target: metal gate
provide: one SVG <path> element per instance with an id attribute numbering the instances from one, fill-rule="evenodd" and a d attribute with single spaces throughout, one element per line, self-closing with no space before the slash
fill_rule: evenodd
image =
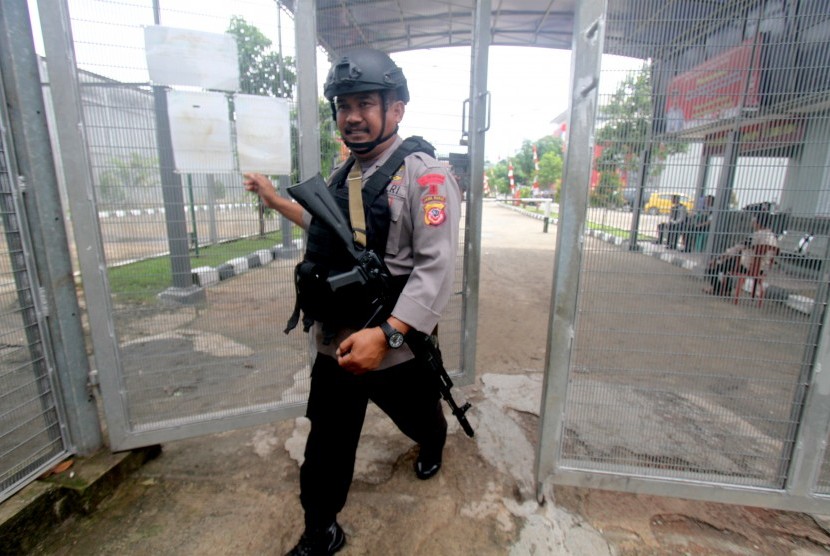
<path id="1" fill-rule="evenodd" d="M 626 10 L 617 2 L 582 3 L 575 33 L 575 75 L 566 176 L 557 257 L 548 373 L 537 477 L 562 483 L 813 511 L 828 510 L 828 377 L 819 371 L 827 363 L 828 203 L 830 137 L 825 99 L 829 90 L 830 8 L 825 2 L 744 1 L 719 5 L 690 2 L 643 2 Z M 620 76 L 611 54 L 642 58 L 642 69 Z M 602 82 L 613 79 L 619 87 L 603 92 Z M 759 254 L 766 243 L 777 247 Z"/>
<path id="2" fill-rule="evenodd" d="M 4 500 L 67 454 L 68 444 L 64 436 L 64 419 L 59 407 L 51 346 L 44 338 L 48 333 L 43 323 L 45 302 L 37 282 L 27 219 L 22 204 L 21 183 L 17 180 L 18 172 L 14 169 L 5 97 L 0 79 L 0 187 L 0 214 L 2 221 L 0 248 L 0 373 L 0 405 L 3 409 L 1 419 L 3 426 L 0 435 L 0 501 Z"/>
<path id="3" fill-rule="evenodd" d="M 273 177 L 284 186 L 322 164 L 324 173 L 338 151 L 333 129 L 318 126 L 318 110 L 327 123 L 328 105 L 318 105 L 315 84 L 316 33 L 297 28 L 313 20 L 314 14 L 300 22 L 306 4 L 296 5 L 297 16 L 271 0 L 201 5 L 168 1 L 128 5 L 122 2 L 77 0 L 58 10 L 51 2 L 40 14 L 64 171 L 95 356 L 95 373 L 100 384 L 111 448 L 119 450 L 267 422 L 303 413 L 309 386 L 309 337 L 299 329 L 287 335 L 282 331 L 295 303 L 293 271 L 302 254 L 302 233 L 287 221 L 263 212 L 242 186 L 241 171 L 215 170 L 215 160 L 231 154 L 238 165 L 239 152 L 198 153 L 202 166 L 183 169 L 172 146 L 172 92 L 179 88 L 149 82 L 145 51 L 139 47 L 144 27 L 156 25 L 199 33 L 237 32 L 264 46 L 263 59 L 279 64 L 280 90 L 292 113 L 292 134 L 300 138 L 299 158 L 293 160 L 294 174 Z M 460 259 L 456 291 L 440 325 L 446 365 L 452 371 L 464 368 L 461 344 L 464 304 Z M 207 102 L 239 104 L 238 92 L 198 91 Z M 325 152 L 313 155 L 320 147 L 310 140 L 319 134 Z M 73 123 L 85 121 L 82 134 Z M 295 51 L 293 34 L 302 37 Z M 296 83 L 296 101 L 289 94 Z M 74 61 L 64 53 L 75 52 Z"/>

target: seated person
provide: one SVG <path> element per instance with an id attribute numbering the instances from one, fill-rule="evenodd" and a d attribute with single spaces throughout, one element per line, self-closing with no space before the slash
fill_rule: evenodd
<path id="1" fill-rule="evenodd" d="M 770 212 L 760 212 L 753 217 L 752 221 L 754 232 L 743 241 L 732 246 L 710 262 L 707 269 L 707 280 L 711 283 L 704 291 L 715 295 L 730 296 L 734 285 L 733 273 L 746 273 L 752 264 L 752 259 L 755 255 L 757 246 L 765 245 L 777 248 L 778 244 L 777 239 L 771 228 Z M 767 250 L 759 266 L 762 271 L 770 266 L 775 253 Z"/>
<path id="2" fill-rule="evenodd" d="M 665 236 L 667 246 L 671 249 L 676 249 L 679 236 L 684 228 L 688 212 L 686 206 L 681 203 L 679 195 L 673 195 L 669 218 L 667 222 L 661 223 L 657 225 L 658 236 L 657 243 L 662 245 Z"/>
<path id="3" fill-rule="evenodd" d="M 687 219 L 685 229 L 683 230 L 684 244 L 683 251 L 688 252 L 704 249 L 697 246 L 699 238 L 704 240 L 712 221 L 712 208 L 714 204 L 714 196 L 710 195 L 706 195 L 700 201 L 691 218 Z"/>

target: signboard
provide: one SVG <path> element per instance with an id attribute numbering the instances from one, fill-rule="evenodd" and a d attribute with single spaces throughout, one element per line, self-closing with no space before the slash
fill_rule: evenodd
<path id="1" fill-rule="evenodd" d="M 235 171 L 232 145 L 228 101 L 224 93 L 177 91 L 167 91 L 169 119 L 176 171 L 183 173 L 214 173 Z"/>
<path id="2" fill-rule="evenodd" d="M 235 91 L 239 90 L 239 70 L 236 39 L 230 34 L 221 34 L 159 26 L 149 26 L 144 28 L 146 58 L 151 82 L 156 85 L 171 86 L 192 86 L 210 90 Z"/>
<path id="3" fill-rule="evenodd" d="M 253 172 L 274 175 L 289 175 L 291 171 L 290 113 L 288 100 L 282 98 L 248 95 L 235 95 L 236 132 L 240 171 L 244 173 Z"/>
<path id="4" fill-rule="evenodd" d="M 786 147 L 801 143 L 804 135 L 804 122 L 799 119 L 783 119 L 748 125 L 741 128 L 738 148 L 740 154 L 744 154 Z M 723 156 L 729 130 L 707 135 L 705 139 L 703 154 L 707 156 Z"/>
<path id="5" fill-rule="evenodd" d="M 683 131 L 737 116 L 742 108 L 759 106 L 760 56 L 760 46 L 748 41 L 742 45 L 731 49 L 682 74 L 675 76 L 668 85 L 666 95 L 666 132 L 671 133 Z"/>

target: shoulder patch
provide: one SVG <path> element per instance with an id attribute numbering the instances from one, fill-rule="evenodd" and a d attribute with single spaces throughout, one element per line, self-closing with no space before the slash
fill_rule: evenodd
<path id="1" fill-rule="evenodd" d="M 446 214 L 445 210 L 446 204 L 446 198 L 438 195 L 431 195 L 423 198 L 424 216 L 424 223 L 428 226 L 437 226 L 442 224 L 446 219 Z"/>

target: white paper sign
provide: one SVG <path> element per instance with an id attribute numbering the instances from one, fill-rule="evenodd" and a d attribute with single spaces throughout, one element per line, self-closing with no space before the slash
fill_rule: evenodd
<path id="1" fill-rule="evenodd" d="M 171 91 L 167 92 L 168 110 L 176 171 L 183 173 L 211 173 L 235 171 L 233 157 L 229 111 L 227 97 L 222 93 Z"/>
<path id="2" fill-rule="evenodd" d="M 226 91 L 239 91 L 239 70 L 236 39 L 231 35 L 160 26 L 148 26 L 144 28 L 146 58 L 151 81 L 156 85 L 173 86 L 194 86 L 206 89 Z"/>
<path id="3" fill-rule="evenodd" d="M 289 103 L 286 99 L 271 97 L 248 95 L 235 95 L 235 102 L 237 143 L 240 168 L 241 172 L 254 172 L 275 175 L 288 175 L 291 171 L 291 153 Z"/>

